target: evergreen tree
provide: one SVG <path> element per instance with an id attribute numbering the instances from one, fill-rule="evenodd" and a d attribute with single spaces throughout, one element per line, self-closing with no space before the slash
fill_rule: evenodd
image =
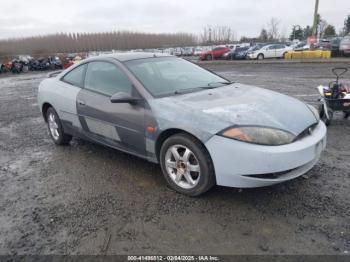
<path id="1" fill-rule="evenodd" d="M 264 28 L 262 28 L 259 38 L 260 40 L 266 42 L 268 39 L 268 33 L 266 29 Z"/>
<path id="2" fill-rule="evenodd" d="M 304 33 L 303 29 L 299 26 L 293 26 L 293 28 L 290 36 L 290 40 L 296 40 L 294 39 L 303 40 L 304 38 Z"/>
<path id="3" fill-rule="evenodd" d="M 334 26 L 332 25 L 327 25 L 327 26 L 324 31 L 324 37 L 331 37 L 336 35 L 336 31 Z"/>

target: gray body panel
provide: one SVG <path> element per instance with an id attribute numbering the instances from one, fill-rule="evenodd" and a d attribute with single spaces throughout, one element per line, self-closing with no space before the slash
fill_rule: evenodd
<path id="1" fill-rule="evenodd" d="M 110 103 L 110 97 L 87 90 L 83 89 L 79 93 L 77 99 L 77 110 L 83 129 L 84 134 L 94 140 L 100 141 L 115 147 L 119 147 L 137 154 L 145 155 L 145 138 L 144 115 L 144 109 L 143 102 L 137 105 L 133 105 L 126 103 Z"/>

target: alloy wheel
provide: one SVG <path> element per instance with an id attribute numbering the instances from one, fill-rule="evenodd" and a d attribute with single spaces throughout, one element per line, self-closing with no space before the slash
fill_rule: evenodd
<path id="1" fill-rule="evenodd" d="M 191 150 L 187 147 L 183 145 L 174 145 L 169 147 L 165 155 L 165 165 L 167 172 L 169 176 L 176 185 L 184 189 L 191 189 L 195 187 L 198 183 L 200 179 L 201 172 L 199 162 L 197 158 Z"/>
<path id="2" fill-rule="evenodd" d="M 57 122 L 56 123 L 56 118 L 54 114 L 52 113 L 51 112 L 48 116 L 48 124 L 50 132 L 52 136 L 55 140 L 58 140 L 60 136 L 59 134 L 58 127 L 59 129 Z"/>

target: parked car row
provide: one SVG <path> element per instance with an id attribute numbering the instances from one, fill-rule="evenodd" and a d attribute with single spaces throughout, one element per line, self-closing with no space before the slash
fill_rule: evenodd
<path id="1" fill-rule="evenodd" d="M 29 71 L 38 71 L 55 70 L 66 69 L 74 64 L 79 62 L 83 59 L 80 54 L 68 54 L 64 55 L 61 55 L 61 57 L 55 56 L 57 55 L 53 56 L 34 58 L 30 56 L 20 56 L 2 63 L 0 61 L 0 73 L 6 73 L 11 72 L 15 74 L 28 72 Z"/>
<path id="2" fill-rule="evenodd" d="M 21 56 L 5 62 L 4 63 L 0 63 L 0 73 L 6 73 L 11 72 L 15 74 L 31 71 L 43 71 L 48 70 L 63 69 L 63 65 L 59 57 L 55 56 L 44 57 L 40 57 L 36 59 L 32 57 L 28 56 Z"/>
<path id="3" fill-rule="evenodd" d="M 234 48 L 230 48 L 226 46 L 219 46 L 205 52 L 201 52 L 200 59 L 203 60 L 226 59 L 228 60 L 238 59 L 255 59 L 260 60 L 268 58 L 284 58 L 288 51 L 304 51 L 312 49 L 315 50 L 329 50 L 332 52 L 332 56 L 346 56 L 350 54 L 350 35 L 345 37 L 335 37 L 331 39 L 322 39 L 312 47 L 305 41 L 300 42 L 292 44 L 288 43 L 257 43 L 253 45 L 249 46 L 235 46 Z"/>
<path id="4" fill-rule="evenodd" d="M 270 44 L 266 43 L 257 43 L 251 46 L 236 46 L 231 49 L 227 47 L 222 46 L 216 47 L 211 50 L 204 52 L 200 55 L 200 59 L 202 60 L 225 59 L 229 60 L 236 59 L 259 59 L 259 60 L 267 58 L 283 58 L 286 53 L 292 49 L 292 47 L 285 45 L 287 44 L 275 43 Z"/>
<path id="5" fill-rule="evenodd" d="M 253 43 L 230 44 L 219 46 L 175 47 L 173 48 L 141 49 L 131 50 L 131 52 L 138 52 L 161 53 L 178 56 L 199 56 L 199 60 L 206 60 L 225 59 L 229 60 L 252 59 L 260 60 L 270 58 L 284 58 L 288 51 L 305 51 L 311 49 L 310 45 L 305 41 L 300 42 L 276 43 Z M 36 59 L 29 56 L 22 56 L 0 64 L 0 73 L 12 72 L 13 73 L 19 73 L 29 71 L 41 71 L 67 68 L 83 59 L 79 54 L 67 54 L 61 60 L 58 56 L 40 57 Z M 329 39 L 322 39 L 317 44 L 312 47 L 313 49 L 330 50 L 333 56 L 345 56 L 350 54 L 350 35 L 345 37 L 336 37 Z M 88 57 L 104 54 L 108 54 L 118 52 L 118 53 L 126 51 L 112 50 L 108 52 L 102 51 L 92 51 L 87 54 Z"/>
<path id="6" fill-rule="evenodd" d="M 350 36 L 346 36 L 344 37 L 335 37 L 328 39 L 322 39 L 317 43 L 313 46 L 313 49 L 322 50 L 327 50 L 331 51 L 333 57 L 336 56 L 345 56 L 350 54 Z M 293 50 L 296 51 L 303 51 L 310 50 L 311 46 L 305 41 L 302 41 L 293 46 Z"/>

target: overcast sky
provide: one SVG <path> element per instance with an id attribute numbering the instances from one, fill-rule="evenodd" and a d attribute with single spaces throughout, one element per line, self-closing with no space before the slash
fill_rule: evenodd
<path id="1" fill-rule="evenodd" d="M 292 25 L 297 24 L 302 26 L 311 25 L 313 18 L 314 0 L 198 0 L 76 0 L 31 0 L 13 1 L 1 1 L 0 10 L 0 38 L 18 37 L 60 32 L 93 32 L 117 30 L 127 30 L 151 32 L 183 32 L 200 33 L 205 25 L 226 25 L 232 27 L 238 36 L 256 36 L 273 16 L 281 20 L 280 30 L 282 34 L 289 35 Z M 320 0 L 319 13 L 327 22 L 336 26 L 337 32 L 343 26 L 345 17 L 350 14 L 350 0 Z"/>

